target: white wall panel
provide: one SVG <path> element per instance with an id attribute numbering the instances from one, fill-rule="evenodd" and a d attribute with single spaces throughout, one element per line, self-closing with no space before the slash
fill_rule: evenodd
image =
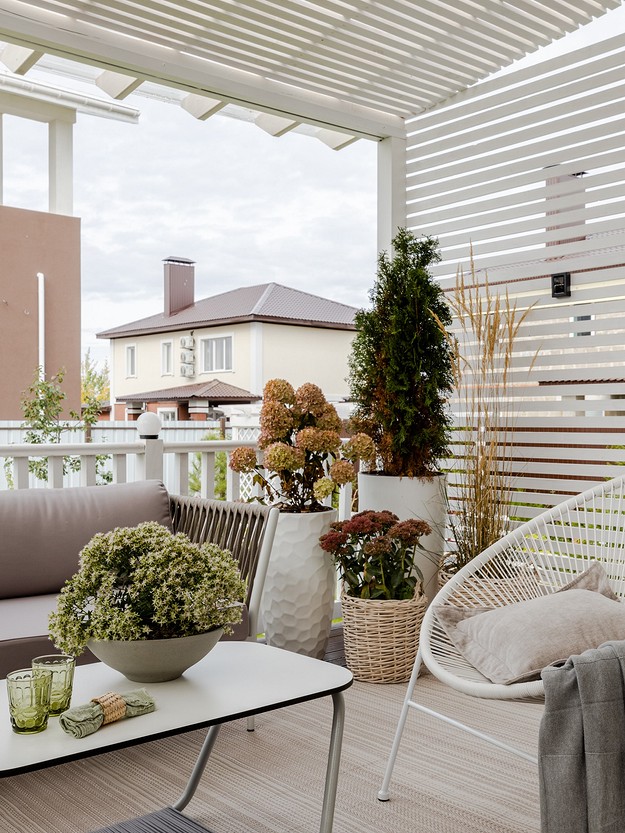
<path id="1" fill-rule="evenodd" d="M 513 493 L 510 514 L 518 522 L 599 481 L 613 477 L 625 463 L 625 118 L 625 37 L 621 35 L 578 52 L 482 83 L 409 122 L 407 144 L 407 225 L 414 233 L 438 236 L 443 258 L 434 271 L 445 290 L 451 293 L 459 267 L 471 283 L 470 259 L 473 252 L 476 283 L 482 287 L 487 279 L 492 292 L 507 293 L 520 310 L 530 308 L 518 338 L 511 373 L 514 387 L 503 407 L 503 418 L 513 422 L 513 439 L 508 451 Z M 449 462 L 452 505 L 461 498 L 464 443 L 456 442 Z M 552 298 L 551 275 L 562 272 L 571 274 L 571 297 Z M 460 424 L 464 401 L 456 396 L 451 404 Z M 528 356 L 539 349 L 533 370 L 527 374 Z"/>

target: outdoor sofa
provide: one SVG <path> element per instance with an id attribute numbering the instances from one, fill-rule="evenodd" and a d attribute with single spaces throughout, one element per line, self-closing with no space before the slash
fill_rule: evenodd
<path id="1" fill-rule="evenodd" d="M 94 534 L 147 521 L 157 521 L 175 532 L 184 532 L 197 544 L 209 540 L 229 549 L 238 560 L 242 575 L 249 581 L 243 621 L 229 638 L 246 639 L 257 633 L 260 598 L 279 510 L 258 505 L 172 496 L 161 482 L 153 480 L 111 485 L 60 489 L 46 488 L 0 491 L 0 678 L 12 670 L 28 666 L 33 656 L 57 651 L 48 637 L 48 615 L 55 607 L 58 594 L 65 581 L 77 571 L 80 550 Z M 77 662 L 96 661 L 91 652 L 85 652 Z"/>

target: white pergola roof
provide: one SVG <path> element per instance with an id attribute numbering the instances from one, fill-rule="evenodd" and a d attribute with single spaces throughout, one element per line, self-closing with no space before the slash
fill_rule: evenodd
<path id="1" fill-rule="evenodd" d="M 404 136 L 404 120 L 445 100 L 493 72 L 620 5 L 620 0 L 339 0 L 159 0 L 144 2 L 129 0 L 0 0 L 0 39 L 32 50 L 22 65 L 27 69 L 44 52 L 90 64 L 124 76 L 114 97 L 120 98 L 136 87 L 136 79 L 164 84 L 213 101 L 208 114 L 226 103 L 237 103 L 296 123 L 305 122 L 369 137 Z"/>

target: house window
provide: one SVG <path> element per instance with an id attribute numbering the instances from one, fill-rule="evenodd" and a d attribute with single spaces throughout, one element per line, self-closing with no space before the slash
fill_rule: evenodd
<path id="1" fill-rule="evenodd" d="M 126 377 L 136 377 L 136 345 L 126 345 Z"/>
<path id="2" fill-rule="evenodd" d="M 161 375 L 173 375 L 173 341 L 163 341 L 161 344 Z"/>
<path id="3" fill-rule="evenodd" d="M 157 408 L 157 413 L 163 423 L 171 421 L 174 421 L 178 419 L 177 408 Z"/>
<path id="4" fill-rule="evenodd" d="M 225 337 L 202 339 L 201 344 L 202 368 L 202 372 L 215 372 L 232 370 L 232 336 Z"/>

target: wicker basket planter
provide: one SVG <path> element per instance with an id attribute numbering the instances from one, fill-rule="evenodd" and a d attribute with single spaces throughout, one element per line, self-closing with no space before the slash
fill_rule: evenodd
<path id="1" fill-rule="evenodd" d="M 409 679 L 417 652 L 420 626 L 427 606 L 427 598 L 420 591 L 410 600 L 375 600 L 355 598 L 342 593 L 341 598 L 343 618 L 345 655 L 347 665 L 357 680 L 376 683 L 400 683 Z"/>

